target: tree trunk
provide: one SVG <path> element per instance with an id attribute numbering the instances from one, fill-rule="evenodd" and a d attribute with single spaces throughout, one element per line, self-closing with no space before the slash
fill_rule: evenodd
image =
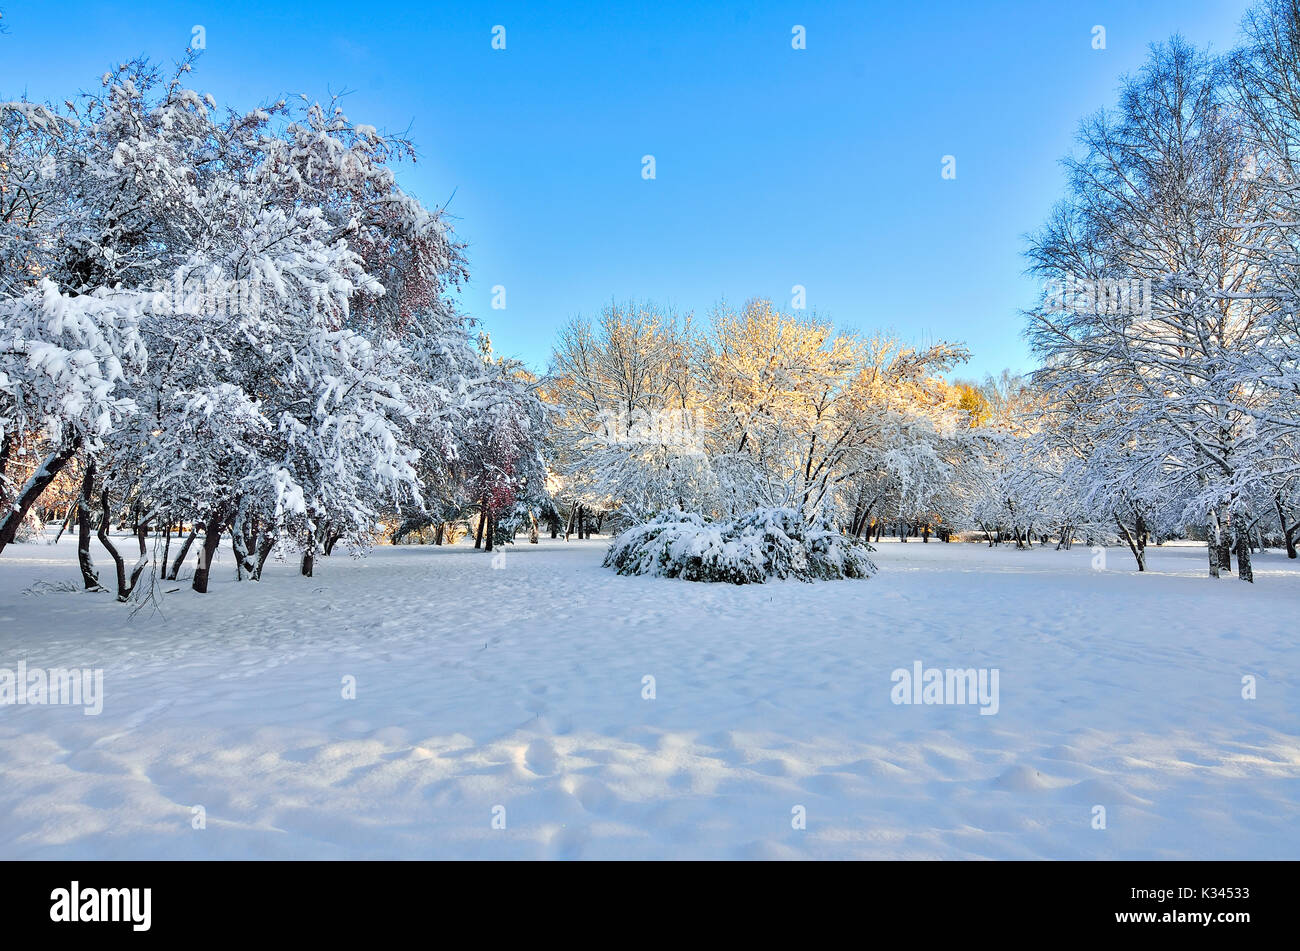
<path id="1" fill-rule="evenodd" d="M 116 569 L 117 585 L 119 599 L 126 582 L 124 561 L 109 536 L 110 525 L 110 505 L 107 487 L 101 492 L 101 512 L 97 535 L 102 546 L 106 549 L 114 563 Z"/>
<path id="2" fill-rule="evenodd" d="M 253 579 L 260 581 L 265 563 L 269 555 L 275 546 L 276 540 L 272 532 L 263 532 L 258 537 L 255 569 Z"/>
<path id="3" fill-rule="evenodd" d="M 151 561 L 148 554 L 148 536 L 150 519 L 147 517 L 137 522 L 136 535 L 138 546 L 138 558 L 130 573 L 126 590 L 119 592 L 118 601 L 126 601 L 136 588 L 140 577 Z"/>
<path id="4" fill-rule="evenodd" d="M 101 519 L 98 532 L 98 538 L 111 557 L 115 566 L 117 586 L 117 601 L 122 602 L 128 601 L 144 569 L 148 565 L 147 548 L 147 521 L 140 522 L 137 509 L 135 521 L 135 533 L 139 548 L 139 555 L 136 562 L 128 573 L 122 556 L 109 536 L 110 520 L 110 506 L 108 489 L 104 488 L 101 493 Z"/>
<path id="5" fill-rule="evenodd" d="M 877 500 L 873 499 L 871 503 L 866 508 L 862 515 L 861 524 L 858 531 L 858 537 L 865 531 L 869 541 L 874 525 L 874 521 L 872 518 L 872 512 Z"/>
<path id="6" fill-rule="evenodd" d="M 197 535 L 198 529 L 198 523 L 194 523 L 184 543 L 166 575 L 168 580 L 177 580 L 179 572 L 190 549 Z"/>
<path id="7" fill-rule="evenodd" d="M 249 516 L 244 507 L 240 506 L 237 510 L 231 525 L 232 549 L 235 559 L 237 580 L 251 579 L 256 580 L 258 572 L 258 565 L 256 556 L 259 532 L 257 516 Z"/>
<path id="8" fill-rule="evenodd" d="M 251 578 L 251 567 L 247 550 L 240 526 L 232 526 L 231 536 L 232 555 L 234 555 L 237 581 L 242 581 L 246 571 Z"/>
<path id="9" fill-rule="evenodd" d="M 1234 533 L 1234 522 L 1230 515 L 1224 517 L 1221 521 L 1221 526 L 1218 534 L 1219 548 L 1219 562 L 1222 572 L 1232 572 L 1232 555 L 1235 542 Z"/>
<path id="10" fill-rule="evenodd" d="M 304 577 L 312 577 L 314 572 L 314 566 L 317 550 L 320 544 L 321 536 L 321 529 L 315 528 L 309 537 L 306 548 L 304 549 L 300 566 L 300 574 Z"/>
<path id="11" fill-rule="evenodd" d="M 487 508 L 485 502 L 480 502 L 479 519 L 476 532 L 475 549 L 482 549 L 485 527 L 485 523 L 487 516 Z"/>
<path id="12" fill-rule="evenodd" d="M 1289 527 L 1280 494 L 1274 498 L 1285 543 L 1288 559 L 1297 559 L 1296 533 L 1300 528 L 1300 521 Z"/>
<path id="13" fill-rule="evenodd" d="M 19 527 L 32 506 L 43 492 L 66 466 L 76 453 L 80 443 L 79 439 L 51 453 L 29 478 L 0 519 L 0 553 L 15 539 Z"/>
<path id="14" fill-rule="evenodd" d="M 1248 532 L 1238 532 L 1236 536 L 1236 545 L 1238 564 L 1238 579 L 1253 584 L 1253 577 L 1252 558 L 1250 548 Z"/>
<path id="15" fill-rule="evenodd" d="M 1209 569 L 1209 573 L 1212 578 L 1220 578 L 1223 568 L 1221 561 L 1221 529 L 1217 512 L 1213 512 L 1208 522 L 1206 531 Z"/>
<path id="16" fill-rule="evenodd" d="M 1144 572 L 1146 567 L 1145 562 L 1145 541 L 1142 531 L 1140 517 L 1138 525 L 1138 539 L 1134 536 L 1116 512 L 1115 516 L 1116 524 L 1135 558 L 1139 572 Z"/>
<path id="17" fill-rule="evenodd" d="M 5 477 L 13 448 L 17 442 L 16 433 L 10 428 L 0 440 L 0 510 L 7 510 L 7 497 Z"/>
<path id="18" fill-rule="evenodd" d="M 62 535 L 75 520 L 76 514 L 76 509 L 75 504 L 68 507 L 67 511 L 54 540 L 53 544 L 57 545 L 58 541 L 61 539 Z"/>
<path id="19" fill-rule="evenodd" d="M 78 525 L 78 563 L 86 590 L 102 590 L 97 573 L 94 568 L 90 547 L 90 541 L 92 534 L 92 513 L 90 501 L 93 490 L 93 483 L 95 472 L 95 465 L 93 461 L 87 460 L 80 493 L 76 505 Z"/>
<path id="20" fill-rule="evenodd" d="M 219 509 L 212 512 L 205 523 L 205 532 L 200 554 L 200 560 L 193 577 L 192 588 L 196 593 L 207 593 L 212 562 L 216 555 L 220 542 L 225 519 L 225 512 Z"/>
<path id="21" fill-rule="evenodd" d="M 164 520 L 162 524 L 162 532 L 164 540 L 164 550 L 160 559 L 164 576 L 170 563 L 171 529 L 171 525 L 169 521 Z"/>

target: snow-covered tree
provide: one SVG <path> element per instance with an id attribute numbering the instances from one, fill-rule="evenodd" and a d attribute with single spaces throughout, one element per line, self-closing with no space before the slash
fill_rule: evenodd
<path id="1" fill-rule="evenodd" d="M 214 101 L 183 86 L 193 60 L 187 59 L 170 78 L 141 60 L 104 75 L 102 92 L 54 107 L 23 102 L 0 106 L 0 432 L 4 440 L 0 550 L 48 483 L 77 456 L 87 476 L 78 508 L 99 515 L 99 535 L 121 568 L 106 529 L 126 506 L 139 530 L 187 523 L 191 535 L 167 571 L 173 578 L 197 536 L 203 539 L 193 587 L 204 591 L 217 546 L 229 534 L 239 576 L 257 578 L 270 549 L 280 541 L 302 552 L 304 573 L 340 539 L 363 549 L 390 512 L 425 509 L 423 474 L 438 473 L 516 392 L 502 382 L 505 370 L 484 364 L 475 335 L 449 295 L 466 274 L 461 248 L 440 212 L 428 210 L 398 185 L 391 164 L 415 156 L 409 143 L 348 119 L 336 102 L 219 112 Z M 26 444 L 39 431 L 47 458 L 22 485 L 11 482 L 10 447 Z M 512 424 L 525 429 L 539 417 L 526 406 Z"/>
<path id="2" fill-rule="evenodd" d="M 1259 178 L 1249 173 L 1249 148 L 1240 123 L 1228 107 L 1214 62 L 1179 39 L 1156 47 L 1142 72 L 1126 81 L 1117 112 L 1100 114 L 1082 127 L 1083 156 L 1069 160 L 1070 193 L 1030 248 L 1033 267 L 1050 286 L 1042 304 L 1031 313 L 1031 342 L 1044 363 L 1035 380 L 1046 389 L 1094 399 L 1089 415 L 1105 428 L 1092 439 L 1106 457 L 1096 472 L 1113 483 L 1104 505 L 1117 504 L 1117 487 L 1141 498 L 1172 482 L 1195 487 L 1183 496 L 1186 520 L 1204 524 L 1210 539 L 1210 574 L 1217 576 L 1227 564 L 1229 546 L 1236 549 L 1240 578 L 1251 581 L 1249 537 L 1260 515 L 1256 500 L 1266 492 L 1267 476 L 1257 463 L 1265 449 L 1254 413 L 1269 399 L 1259 384 L 1232 370 L 1236 356 L 1263 344 L 1269 336 L 1268 303 L 1258 297 L 1262 268 L 1247 231 L 1263 194 Z"/>

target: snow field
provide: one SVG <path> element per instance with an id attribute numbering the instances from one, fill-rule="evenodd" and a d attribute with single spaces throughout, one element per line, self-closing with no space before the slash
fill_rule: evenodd
<path id="1" fill-rule="evenodd" d="M 68 543 L 12 545 L 0 561 L 0 666 L 103 667 L 106 699 L 98 717 L 71 706 L 0 706 L 0 857 L 19 858 L 1300 858 L 1300 733 L 1295 616 L 1300 597 L 1300 567 L 1274 551 L 1256 559 L 1256 586 L 1205 579 L 1203 547 L 1152 548 L 1150 573 L 1135 575 L 1125 549 L 1108 549 L 1108 570 L 1093 571 L 1091 553 L 888 542 L 874 556 L 882 571 L 871 580 L 738 587 L 619 575 L 600 567 L 606 540 L 510 546 L 500 569 L 469 546 L 380 548 L 360 562 L 341 554 L 319 561 L 314 579 L 272 562 L 262 583 L 235 583 L 223 549 L 209 596 L 183 589 L 164 598 L 162 613 L 130 615 L 111 598 L 36 584 L 78 581 L 73 549 Z M 919 661 L 932 666 L 1000 670 L 999 709 L 893 704 L 890 673 Z M 1242 676 L 1256 677 L 1257 700 L 1242 699 Z M 1093 829 L 1094 806 L 1106 807 L 1106 829 Z M 356 699 L 343 699 L 343 677 L 355 677 Z M 193 829 L 194 806 L 204 807 L 207 828 Z M 806 829 L 791 826 L 796 806 L 806 811 Z M 496 806 L 504 807 L 505 828 L 492 827 Z"/>

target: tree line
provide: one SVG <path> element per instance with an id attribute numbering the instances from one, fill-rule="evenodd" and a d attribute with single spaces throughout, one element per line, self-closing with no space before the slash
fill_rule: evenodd
<path id="1" fill-rule="evenodd" d="M 294 555 L 305 575 L 339 544 L 362 553 L 377 539 L 444 543 L 469 530 L 487 551 L 523 532 L 583 537 L 633 527 L 672 510 L 728 521 L 760 509 L 787 509 L 855 538 L 981 538 L 991 545 L 1123 543 L 1145 571 L 1147 546 L 1175 537 L 1207 541 L 1208 574 L 1252 580 L 1252 552 L 1274 543 L 1295 558 L 1300 529 L 1300 94 L 1300 4 L 1266 0 L 1247 14 L 1239 47 L 1216 57 L 1176 38 L 1154 46 L 1143 69 L 1123 81 L 1117 105 L 1083 121 L 1060 203 L 1028 241 L 1027 260 L 1043 291 L 1023 318 L 1036 369 L 978 383 L 953 378 L 970 354 L 959 342 L 908 343 L 893 333 L 853 331 L 813 312 L 782 310 L 760 298 L 695 317 L 644 302 L 616 303 L 561 328 L 544 375 L 496 356 L 484 329 L 455 302 L 468 273 L 463 249 L 442 209 L 428 209 L 398 185 L 394 165 L 417 158 L 410 142 L 347 119 L 338 103 L 278 102 L 238 112 L 186 87 L 192 58 L 167 75 L 143 60 L 104 74 L 99 91 L 60 103 L 0 103 L 0 553 L 43 515 L 76 532 L 83 583 L 130 599 L 149 570 L 174 581 L 193 554 L 192 588 L 206 591 L 215 552 L 228 542 L 238 579 L 258 579 L 271 552 Z M 101 581 L 92 540 L 112 565 L 112 581 Z"/>

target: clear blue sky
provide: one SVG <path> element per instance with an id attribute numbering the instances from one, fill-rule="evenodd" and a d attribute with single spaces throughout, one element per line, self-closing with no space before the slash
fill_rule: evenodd
<path id="1" fill-rule="evenodd" d="M 543 369 L 557 327 L 575 314 L 593 315 L 610 298 L 652 300 L 703 315 L 714 302 L 766 295 L 786 306 L 792 284 L 806 285 L 808 307 L 848 327 L 894 329 L 908 339 L 962 339 L 975 351 L 962 376 L 1028 366 L 1018 311 L 1034 298 L 1022 255 L 1024 234 L 1038 226 L 1063 188 L 1060 165 L 1082 116 L 1113 103 L 1119 76 L 1140 66 L 1149 43 L 1175 33 L 1223 51 L 1233 45 L 1246 0 L 1091 2 L 699 3 L 575 4 L 480 2 L 44 2 L 0 0 L 0 96 L 60 100 L 97 84 L 105 68 L 139 53 L 171 64 L 202 24 L 208 44 L 191 84 L 240 109 L 301 91 L 316 99 L 346 88 L 348 116 L 390 131 L 410 130 L 422 160 L 398 171 L 405 185 L 430 205 L 450 201 L 457 231 L 467 241 L 472 278 L 462 297 L 465 310 L 484 318 L 498 349 Z M 789 43 L 794 24 L 806 26 L 807 50 L 794 51 Z M 506 310 L 490 310 L 491 287 L 507 288 Z M 641 156 L 656 156 L 657 180 L 641 178 Z M 956 180 L 940 177 L 942 156 L 956 156 Z M 506 50 L 491 49 L 491 30 L 506 26 Z M 1106 50 L 1092 49 L 1093 25 L 1106 27 Z"/>

